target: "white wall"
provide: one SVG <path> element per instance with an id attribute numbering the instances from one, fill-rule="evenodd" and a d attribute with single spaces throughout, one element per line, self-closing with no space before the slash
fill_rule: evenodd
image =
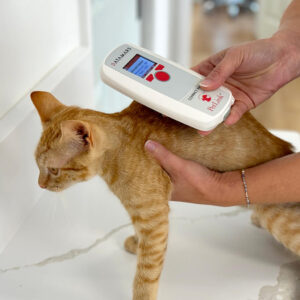
<path id="1" fill-rule="evenodd" d="M 1 36 L 0 42 L 1 56 L 0 78 L 2 78 L 1 82 L 0 97 L 1 101 L 0 118 L 14 105 L 43 77 L 55 66 L 63 60 L 68 55 L 79 46 L 80 40 L 80 33 L 78 29 L 79 6 L 77 1 L 71 0 L 43 0 L 39 1 L 25 0 L 20 1 L 16 0 L 0 1 L 0 12 L 1 16 L 0 20 Z"/>
<path id="2" fill-rule="evenodd" d="M 51 91 L 66 104 L 75 104 L 83 106 L 93 106 L 93 76 L 91 60 L 90 33 L 90 2 L 86 0 L 12 0 L 0 2 L 0 30 L 1 34 L 0 45 L 0 173 L 0 253 L 16 233 L 30 212 L 40 199 L 43 193 L 37 184 L 38 172 L 34 159 L 34 150 L 41 132 L 41 127 L 39 119 L 30 100 L 29 96 L 30 90 L 44 90 Z"/>

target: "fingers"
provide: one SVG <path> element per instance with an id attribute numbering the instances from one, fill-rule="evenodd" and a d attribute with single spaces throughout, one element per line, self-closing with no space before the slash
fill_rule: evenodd
<path id="1" fill-rule="evenodd" d="M 212 71 L 215 66 L 215 65 L 212 64 L 209 59 L 208 59 L 193 67 L 191 69 L 196 72 L 204 76 L 206 76 Z"/>
<path id="2" fill-rule="evenodd" d="M 148 140 L 145 144 L 145 148 L 159 163 L 168 174 L 169 174 L 173 179 L 176 174 L 181 168 L 184 160 L 176 155 L 169 151 L 164 147 L 160 144 L 151 140 Z"/>
<path id="3" fill-rule="evenodd" d="M 205 90 L 213 90 L 219 88 L 236 70 L 240 65 L 242 61 L 240 53 L 238 53 L 233 49 L 226 49 L 212 56 L 198 65 L 192 68 L 195 71 L 207 77 L 200 83 L 201 88 Z"/>
<path id="4" fill-rule="evenodd" d="M 235 57 L 231 55 L 227 52 L 222 61 L 218 64 L 216 66 L 206 77 L 205 80 L 200 83 L 201 88 L 208 90 L 213 90 L 219 88 L 235 71 L 238 67 L 239 67 L 240 63 Z"/>
<path id="5" fill-rule="evenodd" d="M 222 61 L 225 55 L 226 51 L 227 50 L 223 50 L 211 56 L 197 65 L 191 68 L 193 70 L 198 73 L 202 74 L 202 75 L 206 76 L 214 69 L 216 65 Z"/>
<path id="6" fill-rule="evenodd" d="M 238 69 L 242 62 L 243 53 L 241 50 L 237 51 L 237 49 L 232 48 L 226 49 L 210 57 L 196 66 L 191 69 L 207 77 L 199 84 L 203 90 L 213 90 L 218 88 L 225 83 L 226 80 Z M 236 101 L 231 110 L 230 114 L 224 123 L 227 125 L 233 125 L 241 118 L 244 113 L 250 109 L 247 104 L 241 101 Z M 205 136 L 211 133 L 211 131 L 198 131 L 200 135 Z"/>
<path id="7" fill-rule="evenodd" d="M 241 101 L 237 100 L 234 104 L 231 109 L 231 111 L 228 117 L 224 122 L 227 125 L 232 125 L 238 122 L 245 112 L 246 112 L 250 109 L 247 105 L 247 104 Z"/>

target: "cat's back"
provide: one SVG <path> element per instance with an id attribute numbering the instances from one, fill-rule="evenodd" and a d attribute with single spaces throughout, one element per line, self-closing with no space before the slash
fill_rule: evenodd
<path id="1" fill-rule="evenodd" d="M 141 156 L 146 155 L 144 149 L 144 144 L 146 140 L 151 139 L 159 142 L 178 155 L 187 159 L 191 159 L 199 162 L 213 169 L 224 171 L 249 167 L 282 156 L 292 153 L 290 144 L 274 136 L 259 123 L 255 119 L 250 113 L 246 113 L 239 122 L 232 126 L 226 127 L 222 124 L 217 127 L 212 133 L 205 137 L 201 136 L 196 130 L 160 114 L 138 103 L 134 102 L 120 114 L 123 119 L 123 129 L 127 134 L 127 146 L 135 147 L 137 155 Z"/>

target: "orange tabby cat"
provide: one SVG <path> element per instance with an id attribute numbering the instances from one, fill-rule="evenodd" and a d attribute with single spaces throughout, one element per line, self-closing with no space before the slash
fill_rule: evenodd
<path id="1" fill-rule="evenodd" d="M 46 92 L 35 92 L 30 95 L 42 121 L 43 132 L 36 150 L 36 160 L 40 171 L 39 186 L 58 192 L 77 182 L 84 181 L 96 175 L 102 176 L 111 189 L 119 198 L 130 215 L 136 234 L 125 241 L 125 248 L 132 253 L 137 253 L 137 267 L 134 283 L 133 300 L 157 300 L 157 289 L 167 246 L 169 201 L 172 187 L 170 179 L 161 167 L 144 151 L 144 144 L 149 139 L 158 141 L 179 156 L 196 161 L 214 170 L 225 171 L 250 167 L 275 158 L 292 153 L 290 145 L 271 134 L 256 121 L 250 114 L 246 114 L 237 124 L 228 128 L 221 125 L 208 136 L 202 137 L 193 129 L 161 115 L 135 102 L 120 113 L 108 114 L 61 104 L 54 96 Z M 293 252 L 300 255 L 300 204 L 268 205 L 253 206 L 253 221 L 271 232 L 274 237 Z"/>

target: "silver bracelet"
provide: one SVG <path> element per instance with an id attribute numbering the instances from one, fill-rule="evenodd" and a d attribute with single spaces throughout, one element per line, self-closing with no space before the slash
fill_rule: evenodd
<path id="1" fill-rule="evenodd" d="M 247 207 L 251 206 L 250 205 L 250 200 L 249 198 L 247 185 L 245 177 L 245 171 L 243 168 L 241 171 L 241 175 L 244 188 L 246 201 Z"/>

